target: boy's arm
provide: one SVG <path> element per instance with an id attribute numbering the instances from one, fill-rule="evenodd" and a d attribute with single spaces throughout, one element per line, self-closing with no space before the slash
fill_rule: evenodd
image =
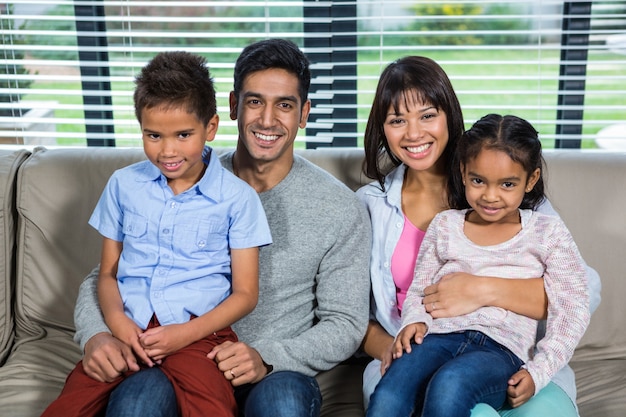
<path id="1" fill-rule="evenodd" d="M 139 341 L 139 336 L 143 331 L 125 313 L 123 303 L 119 289 L 117 279 L 117 272 L 119 260 L 122 252 L 122 242 L 116 241 L 105 237 L 103 240 L 101 260 L 97 286 L 98 294 L 98 299 L 105 321 L 111 330 L 113 335 L 127 345 L 130 346 L 140 359 L 149 366 L 153 364 L 149 357 L 145 352 Z"/>
<path id="2" fill-rule="evenodd" d="M 259 251 L 258 247 L 241 249 L 231 249 L 232 291 L 230 295 L 212 310 L 198 317 L 183 324 L 162 326 L 148 330 L 141 335 L 141 343 L 146 352 L 151 358 L 158 360 L 192 343 L 229 326 L 253 310 L 257 304 L 259 287 L 258 280 Z"/>

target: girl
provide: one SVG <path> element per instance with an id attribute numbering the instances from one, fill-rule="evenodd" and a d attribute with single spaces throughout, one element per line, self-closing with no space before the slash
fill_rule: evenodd
<path id="1" fill-rule="evenodd" d="M 589 322 L 589 300 L 584 263 L 568 230 L 560 219 L 534 211 L 545 198 L 542 171 L 541 145 L 535 129 L 526 121 L 516 117 L 491 114 L 484 117 L 465 133 L 457 146 L 457 168 L 453 174 L 450 201 L 457 210 L 443 211 L 434 217 L 423 240 L 414 277 L 402 309 L 402 324 L 392 349 L 394 360 L 376 388 L 369 405 L 368 416 L 410 416 L 414 413 L 425 416 L 469 416 L 473 407 L 481 401 L 499 409 L 505 402 L 509 380 L 512 374 L 517 384 L 534 393 L 546 386 L 554 374 L 569 361 Z M 485 307 L 457 317 L 433 319 L 422 304 L 425 287 L 454 272 L 510 278 L 543 276 L 549 303 L 546 335 L 537 346 L 536 355 L 532 355 L 537 325 L 536 321 L 499 307 Z"/>

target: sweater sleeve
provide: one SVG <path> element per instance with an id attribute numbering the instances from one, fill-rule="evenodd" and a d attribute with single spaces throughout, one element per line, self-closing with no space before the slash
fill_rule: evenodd
<path id="1" fill-rule="evenodd" d="M 337 237 L 335 243 L 326 253 L 320 261 L 314 287 L 316 303 L 314 325 L 288 338 L 277 338 L 269 333 L 249 344 L 258 351 L 265 362 L 272 365 L 274 371 L 294 371 L 311 376 L 335 366 L 355 353 L 360 345 L 366 331 L 369 317 L 369 260 L 371 248 L 371 229 L 370 222 L 364 207 L 355 197 L 350 207 L 343 207 L 344 217 L 335 233 Z"/>
<path id="2" fill-rule="evenodd" d="M 85 346 L 89 339 L 99 333 L 105 332 L 110 333 L 109 329 L 105 323 L 98 301 L 97 294 L 97 282 L 99 271 L 99 265 L 88 274 L 80 287 L 74 312 L 74 317 L 76 332 L 73 339 L 78 343 L 83 351 Z"/>
<path id="3" fill-rule="evenodd" d="M 549 240 L 546 247 L 548 255 L 544 277 L 544 285 L 548 298 L 548 314 L 546 326 L 546 335 L 537 345 L 537 351 L 533 359 L 525 365 L 535 383 L 536 393 L 547 385 L 556 372 L 568 363 L 572 356 L 590 321 L 589 296 L 587 278 L 584 262 L 571 235 L 561 220 L 556 220 L 552 229 L 549 233 Z M 546 233 L 546 230 L 537 230 L 538 234 Z"/>

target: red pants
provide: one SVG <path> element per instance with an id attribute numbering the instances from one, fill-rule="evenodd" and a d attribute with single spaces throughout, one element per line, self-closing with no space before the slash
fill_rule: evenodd
<path id="1" fill-rule="evenodd" d="M 181 417 L 197 417 L 214 416 L 233 417 L 237 415 L 237 408 L 231 384 L 217 367 L 216 362 L 207 358 L 206 354 L 215 346 L 226 341 L 238 341 L 235 333 L 228 327 L 206 338 L 192 344 L 167 357 L 160 366 L 162 370 L 173 384 Z M 104 416 L 110 394 L 131 372 L 127 373 L 110 383 L 99 382 L 86 375 L 81 360 L 67 378 L 66 383 L 60 395 L 43 413 L 41 417 L 99 417 Z M 149 327 L 154 327 L 154 323 L 158 323 L 154 318 Z"/>

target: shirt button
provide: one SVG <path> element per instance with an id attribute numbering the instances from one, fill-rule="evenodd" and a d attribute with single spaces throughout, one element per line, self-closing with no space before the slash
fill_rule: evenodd
<path id="1" fill-rule="evenodd" d="M 388 268 L 389 266 L 389 262 L 385 262 L 384 265 L 385 268 Z"/>
<path id="2" fill-rule="evenodd" d="M 198 247 L 202 248 L 206 246 L 206 242 L 205 240 L 201 240 L 199 241 L 198 242 Z"/>
<path id="3" fill-rule="evenodd" d="M 166 229 L 163 229 L 163 233 L 165 234 L 169 234 L 170 230 L 168 228 L 164 228 Z"/>
<path id="4" fill-rule="evenodd" d="M 397 228 L 401 228 L 402 227 L 402 223 L 398 222 L 396 225 Z"/>
<path id="5" fill-rule="evenodd" d="M 177 204 L 175 203 L 177 202 L 171 202 L 170 205 L 171 208 L 175 208 Z"/>

